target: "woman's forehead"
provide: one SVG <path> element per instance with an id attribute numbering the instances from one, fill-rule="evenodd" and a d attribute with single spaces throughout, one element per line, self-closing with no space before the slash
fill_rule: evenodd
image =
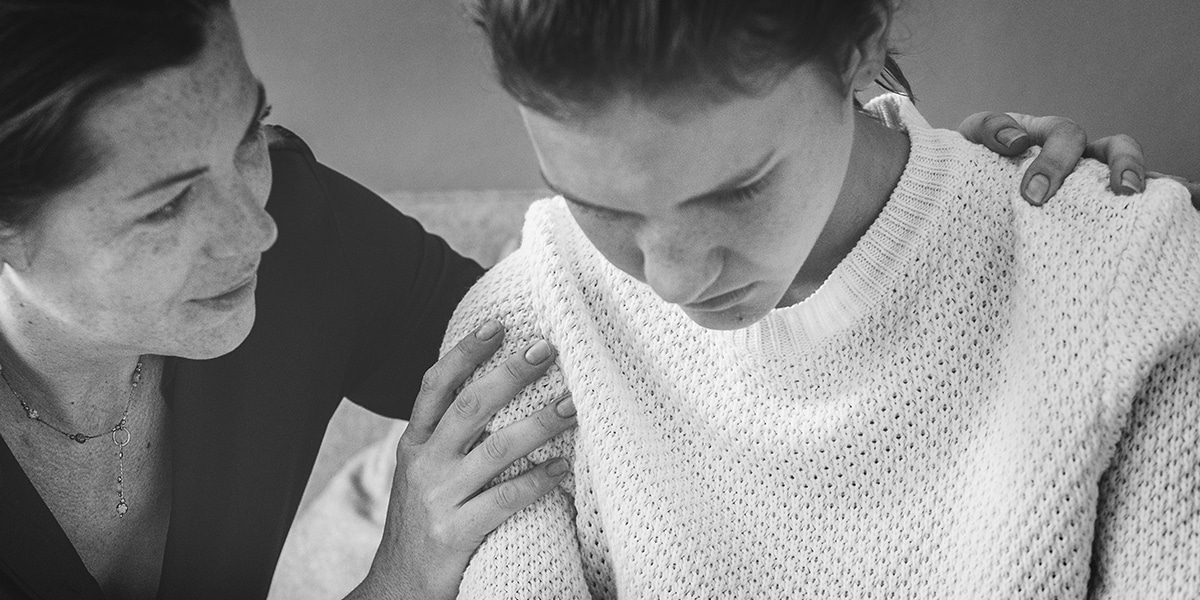
<path id="1" fill-rule="evenodd" d="M 93 180 L 84 183 L 93 185 L 107 183 L 121 187 L 135 187 L 140 180 L 165 170 L 187 168 L 187 163 L 201 160 L 209 142 L 223 133 L 231 118 L 241 120 L 257 100 L 259 85 L 247 65 L 235 25 L 228 11 L 216 11 L 209 27 L 207 42 L 192 63 L 157 71 L 102 95 L 87 111 L 81 128 L 102 164 Z"/>
<path id="2" fill-rule="evenodd" d="M 667 104 L 626 99 L 612 104 L 584 119 L 563 121 L 524 108 L 525 122 L 539 156 L 545 178 L 556 187 L 577 194 L 584 200 L 605 204 L 626 195 L 658 194 L 672 188 L 684 197 L 700 196 L 742 173 L 756 168 L 765 156 L 777 155 L 799 135 L 818 136 L 829 129 L 804 126 L 810 120 L 835 117 L 821 114 L 827 110 L 828 94 L 811 94 L 807 88 L 815 84 L 812 77 L 799 76 L 795 81 L 783 82 L 766 94 L 738 96 L 719 103 L 708 102 L 686 105 L 678 101 Z"/>

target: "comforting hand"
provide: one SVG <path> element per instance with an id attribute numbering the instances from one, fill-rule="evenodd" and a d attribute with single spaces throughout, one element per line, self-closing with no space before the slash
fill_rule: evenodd
<path id="1" fill-rule="evenodd" d="M 1032 145 L 1042 145 L 1042 151 L 1026 170 L 1021 187 L 1023 197 L 1034 206 L 1044 204 L 1059 188 L 1082 156 L 1107 163 L 1110 169 L 1110 189 L 1119 194 L 1141 193 L 1148 177 L 1165 177 L 1180 181 L 1190 190 L 1195 205 L 1200 209 L 1200 185 L 1177 177 L 1146 171 L 1141 148 L 1137 141 L 1126 135 L 1109 136 L 1089 144 L 1082 128 L 1069 119 L 1062 117 L 1036 117 L 1017 113 L 982 112 L 966 117 L 958 127 L 959 132 L 970 141 L 981 144 L 1002 155 L 1015 156 L 1024 152 Z"/>
<path id="2" fill-rule="evenodd" d="M 352 597 L 425 598 L 454 598 L 470 556 L 497 525 L 552 489 L 569 469 L 564 458 L 550 459 L 515 478 L 485 490 L 485 486 L 513 462 L 575 424 L 574 407 L 570 397 L 560 399 L 532 415 L 479 440 L 487 421 L 524 387 L 545 373 L 553 361 L 553 349 L 544 341 L 537 342 L 470 385 L 455 398 L 454 391 L 498 348 L 505 333 L 499 323 L 492 320 L 460 343 L 428 371 L 411 420 L 398 445 L 396 470 L 382 543 L 367 578 Z"/>

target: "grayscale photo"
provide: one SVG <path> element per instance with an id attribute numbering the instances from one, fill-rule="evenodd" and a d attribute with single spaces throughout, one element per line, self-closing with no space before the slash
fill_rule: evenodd
<path id="1" fill-rule="evenodd" d="M 1186 1 L 848 0 L 0 0 L 0 600 L 594 600 L 793 599 L 1200 600 L 1200 3 Z"/>

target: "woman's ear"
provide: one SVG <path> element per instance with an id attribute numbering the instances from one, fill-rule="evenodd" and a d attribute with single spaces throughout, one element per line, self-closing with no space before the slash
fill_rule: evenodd
<path id="1" fill-rule="evenodd" d="M 866 89 L 879 78 L 884 69 L 887 58 L 891 16 L 886 9 L 879 6 L 876 10 L 876 25 L 850 48 L 844 78 L 847 89 L 856 92 Z"/>

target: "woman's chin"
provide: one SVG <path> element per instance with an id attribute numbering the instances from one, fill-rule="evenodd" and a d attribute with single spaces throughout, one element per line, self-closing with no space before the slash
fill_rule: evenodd
<path id="1" fill-rule="evenodd" d="M 256 310 L 253 302 L 239 310 L 228 319 L 216 326 L 199 331 L 179 341 L 173 349 L 164 354 L 195 360 L 206 360 L 220 357 L 237 349 L 249 335 L 255 322 Z"/>
<path id="2" fill-rule="evenodd" d="M 693 321 L 702 327 L 713 330 L 734 330 L 748 328 L 764 318 L 769 313 L 770 309 L 763 310 L 744 305 L 739 305 L 718 311 L 704 311 L 681 307 L 686 315 Z"/>

